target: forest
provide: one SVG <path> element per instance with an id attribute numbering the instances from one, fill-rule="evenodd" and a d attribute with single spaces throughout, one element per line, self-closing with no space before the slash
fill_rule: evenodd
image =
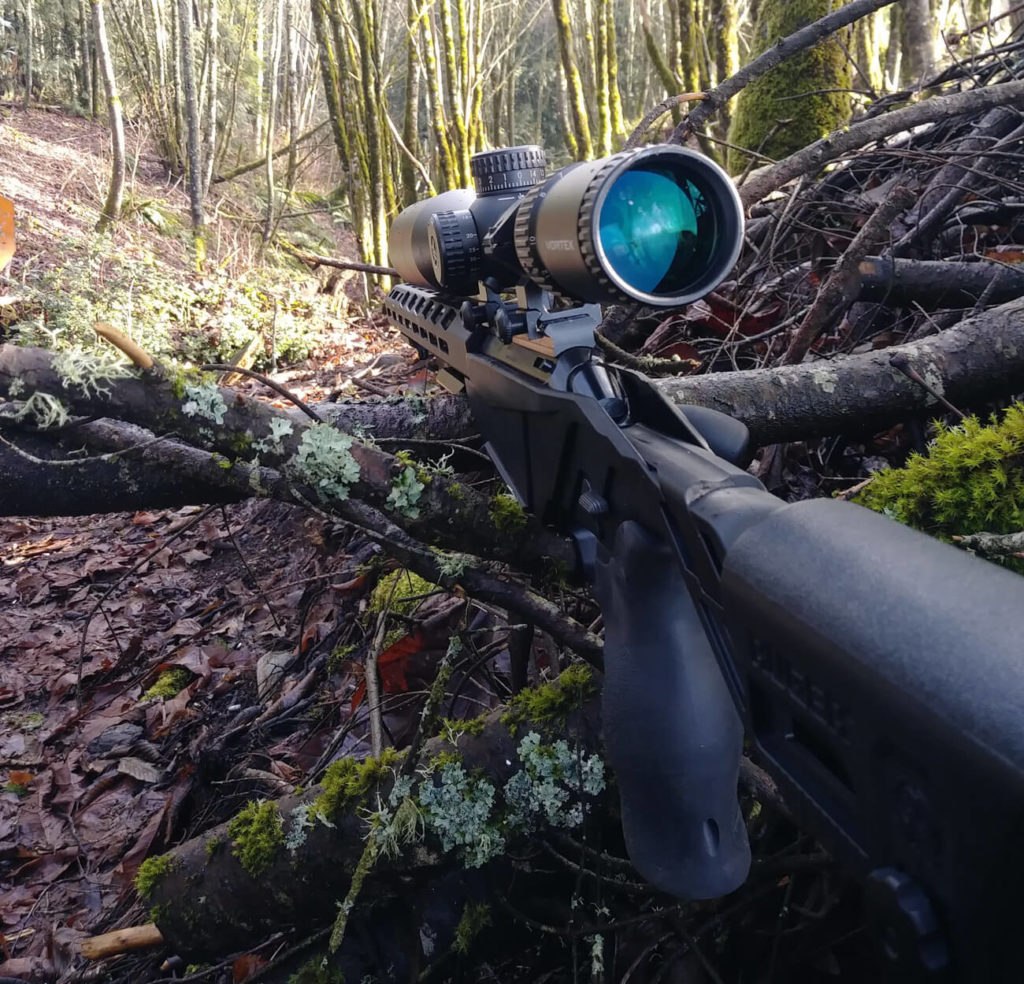
<path id="1" fill-rule="evenodd" d="M 1016 981 L 1016 830 L 1024 808 L 1024 733 L 1016 715 L 1024 564 L 1024 5 L 988 0 L 7 0 L 0 15 L 0 196 L 13 207 L 14 230 L 0 226 L 0 983 L 522 981 L 766 984 L 891 980 Z M 741 687 L 717 668 L 747 634 L 678 540 L 669 584 L 642 560 L 609 588 L 624 527 L 677 533 L 679 515 L 719 523 L 692 493 L 673 501 L 658 441 L 697 443 L 727 414 L 708 451 L 732 492 L 851 519 L 805 547 L 797 532 L 767 549 L 762 605 Z M 681 161 L 720 211 L 715 249 L 729 260 L 699 291 L 629 290 L 611 273 L 586 211 L 602 176 L 650 154 Z M 638 829 L 667 841 L 701 789 L 680 791 L 675 671 L 708 650 L 715 684 L 685 705 L 693 716 L 721 690 L 727 767 L 716 772 L 750 863 L 726 888 L 686 894 L 637 850 Z M 656 478 L 654 506 L 617 527 L 632 477 L 563 489 L 535 502 L 548 470 L 604 450 L 562 420 L 518 425 L 472 369 L 486 363 L 576 406 L 597 403 Z M 538 215 L 582 174 L 595 175 L 567 227 L 586 277 L 539 244 Z M 469 217 L 501 148 L 521 171 L 507 207 L 477 230 Z M 674 593 L 694 596 L 702 642 L 668 645 Z M 578 358 L 614 384 L 615 399 L 580 398 L 566 380 Z M 769 750 L 773 727 L 828 781 L 794 779 Z M 732 700 L 761 680 L 769 704 L 737 717 Z M 657 641 L 646 655 L 623 641 L 626 626 Z M 448 192 L 453 212 L 405 211 Z M 825 687 L 798 660 L 828 656 Z M 805 595 L 836 624 L 795 614 Z M 699 541 L 719 570 L 726 545 Z M 529 461 L 503 454 L 522 436 Z"/>

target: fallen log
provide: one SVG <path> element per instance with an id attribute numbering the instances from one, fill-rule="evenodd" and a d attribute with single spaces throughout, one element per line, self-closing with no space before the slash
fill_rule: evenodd
<path id="1" fill-rule="evenodd" d="M 672 401 L 721 409 L 747 424 L 756 445 L 881 429 L 903 418 L 942 412 L 933 396 L 891 363 L 901 358 L 956 405 L 967 407 L 1004 396 L 1024 388 L 1024 300 L 1016 299 L 965 320 L 936 336 L 898 347 L 795 366 L 658 380 L 657 385 Z M 149 470 L 133 458 L 122 458 L 117 465 L 82 466 L 81 477 L 70 472 L 55 474 L 55 465 L 14 459 L 9 448 L 0 443 L 0 466 L 11 465 L 0 488 L 0 513 L 9 515 L 72 514 L 235 500 L 246 491 L 231 481 L 230 470 L 212 466 L 203 469 L 204 485 L 193 476 L 179 479 L 169 457 L 173 446 L 155 446 L 149 457 L 155 463 Z M 446 396 L 413 403 L 368 402 L 318 406 L 319 413 L 346 429 L 374 434 L 378 441 L 408 442 L 464 437 L 473 430 L 466 400 Z M 1024 276 L 1012 268 L 993 263 L 960 264 L 868 258 L 867 289 L 880 299 L 904 289 L 916 291 L 945 279 L 968 298 L 975 289 L 1012 292 L 1024 288 Z M 143 394 L 133 395 L 138 380 L 117 380 L 112 384 L 117 400 L 87 405 L 90 409 L 119 408 L 123 416 L 155 421 L 160 411 L 132 412 L 146 399 Z M 45 450 L 50 438 L 42 431 L 34 436 L 37 459 L 60 452 Z M 441 536 L 464 549 L 469 522 L 460 531 Z M 0 393 L 4 393 L 4 362 L 14 357 L 0 347 Z M 30 356 L 34 365 L 46 366 L 48 354 Z M 105 451 L 114 445 L 97 439 L 96 446 Z M 81 507 L 76 506 L 76 487 L 84 494 Z M 98 476 L 113 480 L 106 488 Z M 554 541 L 546 536 L 540 549 Z"/>
<path id="2" fill-rule="evenodd" d="M 544 689 L 554 700 L 543 719 L 532 716 L 530 697 L 511 710 L 497 709 L 466 732 L 429 740 L 411 762 L 392 752 L 359 766 L 346 759 L 332 767 L 322 785 L 300 796 L 249 806 L 239 816 L 143 865 L 137 883 L 166 942 L 178 952 L 200 959 L 247 947 L 268 933 L 290 928 L 305 936 L 334 922 L 340 910 L 353 917 L 390 898 L 403 897 L 405 913 L 413 911 L 413 901 L 449 873 L 463 872 L 458 881 L 467 881 L 480 868 L 497 890 L 529 875 L 529 859 L 513 860 L 523 844 L 559 830 L 579 831 L 586 815 L 598 823 L 611 817 L 600 758 L 600 719 L 588 675 L 574 671 Z M 547 790 L 548 808 L 533 796 L 532 764 L 552 755 L 560 755 L 571 778 Z M 453 909 L 408 929 L 431 934 L 439 948 L 450 946 L 462 898 L 454 896 Z"/>
<path id="3" fill-rule="evenodd" d="M 464 550 L 469 535 L 475 552 L 525 570 L 549 570 L 552 562 L 572 565 L 572 552 L 565 540 L 530 518 L 506 496 L 487 496 L 465 485 L 445 469 L 418 467 L 381 449 L 377 444 L 285 412 L 199 377 L 180 375 L 168 379 L 162 372 L 107 374 L 82 381 L 83 368 L 76 366 L 72 377 L 67 366 L 42 349 L 0 345 L 0 396 L 27 400 L 35 393 L 45 393 L 59 401 L 59 413 L 113 417 L 141 425 L 158 434 L 173 431 L 182 441 L 220 455 L 216 463 L 224 472 L 224 485 L 233 484 L 239 474 L 258 478 L 258 468 L 273 468 L 289 487 L 305 488 L 305 496 L 327 509 L 354 498 L 384 512 L 419 540 L 454 550 Z M 429 419 L 423 399 L 406 400 L 418 428 Z"/>
<path id="4" fill-rule="evenodd" d="M 747 424 L 754 444 L 763 445 L 842 433 L 871 434 L 905 417 L 920 417 L 944 412 L 935 397 L 893 364 L 893 359 L 916 372 L 951 403 L 966 409 L 1024 389 L 1024 299 L 1018 299 L 966 319 L 939 334 L 914 343 L 795 366 L 659 380 L 658 386 L 673 402 L 710 407 L 731 414 Z"/>

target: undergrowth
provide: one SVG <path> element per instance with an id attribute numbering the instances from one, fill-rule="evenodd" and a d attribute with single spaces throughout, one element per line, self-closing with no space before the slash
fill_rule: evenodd
<path id="1" fill-rule="evenodd" d="M 295 293 L 296 272 L 267 266 L 253 269 L 239 276 L 215 270 L 199 278 L 163 268 L 148 252 L 141 260 L 119 253 L 108 237 L 93 237 L 84 253 L 73 240 L 62 244 L 65 262 L 25 281 L 24 292 L 41 314 L 10 326 L 13 341 L 58 350 L 74 347 L 97 349 L 106 345 L 96 339 L 92 325 L 104 321 L 130 336 L 157 360 L 192 363 L 229 362 L 244 347 L 255 342 L 254 368 L 267 368 L 275 355 L 278 363 L 289 364 L 303 360 L 315 352 L 320 325 L 315 306 Z"/>

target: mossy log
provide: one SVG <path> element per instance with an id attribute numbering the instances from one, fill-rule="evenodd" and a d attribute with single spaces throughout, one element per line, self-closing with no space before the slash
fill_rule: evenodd
<path id="1" fill-rule="evenodd" d="M 396 752 L 357 767 L 345 760 L 332 766 L 323 784 L 299 796 L 247 807 L 240 816 L 146 863 L 139 874 L 153 918 L 170 947 L 191 959 L 211 958 L 244 948 L 272 933 L 292 930 L 300 940 L 334 924 L 341 906 L 354 922 L 376 907 L 400 896 L 407 918 L 446 876 L 455 875 L 450 902 L 407 930 L 416 939 L 427 934 L 441 947 L 450 946 L 466 892 L 484 876 L 494 888 L 510 881 L 522 843 L 560 829 L 579 833 L 612 817 L 604 788 L 598 705 L 587 675 L 581 672 L 562 687 L 557 682 L 532 693 L 518 709 L 498 709 L 468 725 L 466 731 L 428 740 L 413 767 Z M 562 780 L 559 793 L 528 777 L 537 755 L 583 763 L 576 784 Z"/>
<path id="2" fill-rule="evenodd" d="M 291 414 L 217 385 L 207 376 L 123 370 L 116 376 L 105 363 L 102 375 L 88 376 L 88 357 L 70 365 L 45 350 L 9 345 L 0 346 L 0 396 L 25 401 L 38 392 L 52 397 L 60 414 L 110 417 L 129 421 L 159 434 L 172 432 L 184 442 L 214 453 L 226 486 L 237 486 L 240 480 L 253 483 L 252 493 L 286 498 L 295 486 L 327 508 L 353 500 L 369 503 L 422 542 L 464 551 L 470 529 L 475 552 L 527 570 L 555 562 L 572 563 L 571 550 L 563 539 L 520 512 L 511 521 L 505 512 L 496 515 L 493 499 L 461 484 L 450 472 L 420 466 L 384 451 L 376 442 L 388 431 L 382 426 L 367 442 L 322 421 L 311 423 L 308 417 Z M 431 439 L 429 401 L 408 401 L 405 423 L 415 429 L 408 437 Z M 262 469 L 276 471 L 278 489 L 262 485 Z M 357 422 L 350 423 L 354 435 L 364 430 Z M 451 404 L 441 401 L 439 413 Z"/>

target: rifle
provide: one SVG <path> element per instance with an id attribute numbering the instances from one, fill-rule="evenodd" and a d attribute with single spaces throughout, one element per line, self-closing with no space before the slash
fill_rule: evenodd
<path id="1" fill-rule="evenodd" d="M 827 499 L 784 504 L 744 469 L 752 457 L 745 426 L 722 412 L 669 403 L 645 376 L 602 363 L 594 342 L 603 302 L 631 300 L 655 307 L 679 306 L 706 294 L 726 277 L 741 249 L 744 214 L 729 176 L 695 152 L 667 145 L 628 151 L 547 175 L 539 147 L 520 147 L 478 154 L 472 160 L 475 189 L 448 192 L 405 209 L 391 226 L 390 257 L 405 281 L 389 291 L 386 315 L 411 342 L 443 363 L 439 382 L 466 395 L 494 466 L 524 507 L 574 540 L 580 574 L 592 583 L 606 623 L 602 711 L 607 751 L 618 781 L 626 846 L 634 866 L 652 885 L 685 899 L 715 898 L 736 889 L 748 875 L 751 854 L 736 792 L 745 735 L 753 756 L 773 777 L 798 822 L 863 883 L 868 915 L 894 981 L 1020 981 L 1015 941 L 1024 864 L 1024 601 L 1020 577 L 856 505 Z"/>

